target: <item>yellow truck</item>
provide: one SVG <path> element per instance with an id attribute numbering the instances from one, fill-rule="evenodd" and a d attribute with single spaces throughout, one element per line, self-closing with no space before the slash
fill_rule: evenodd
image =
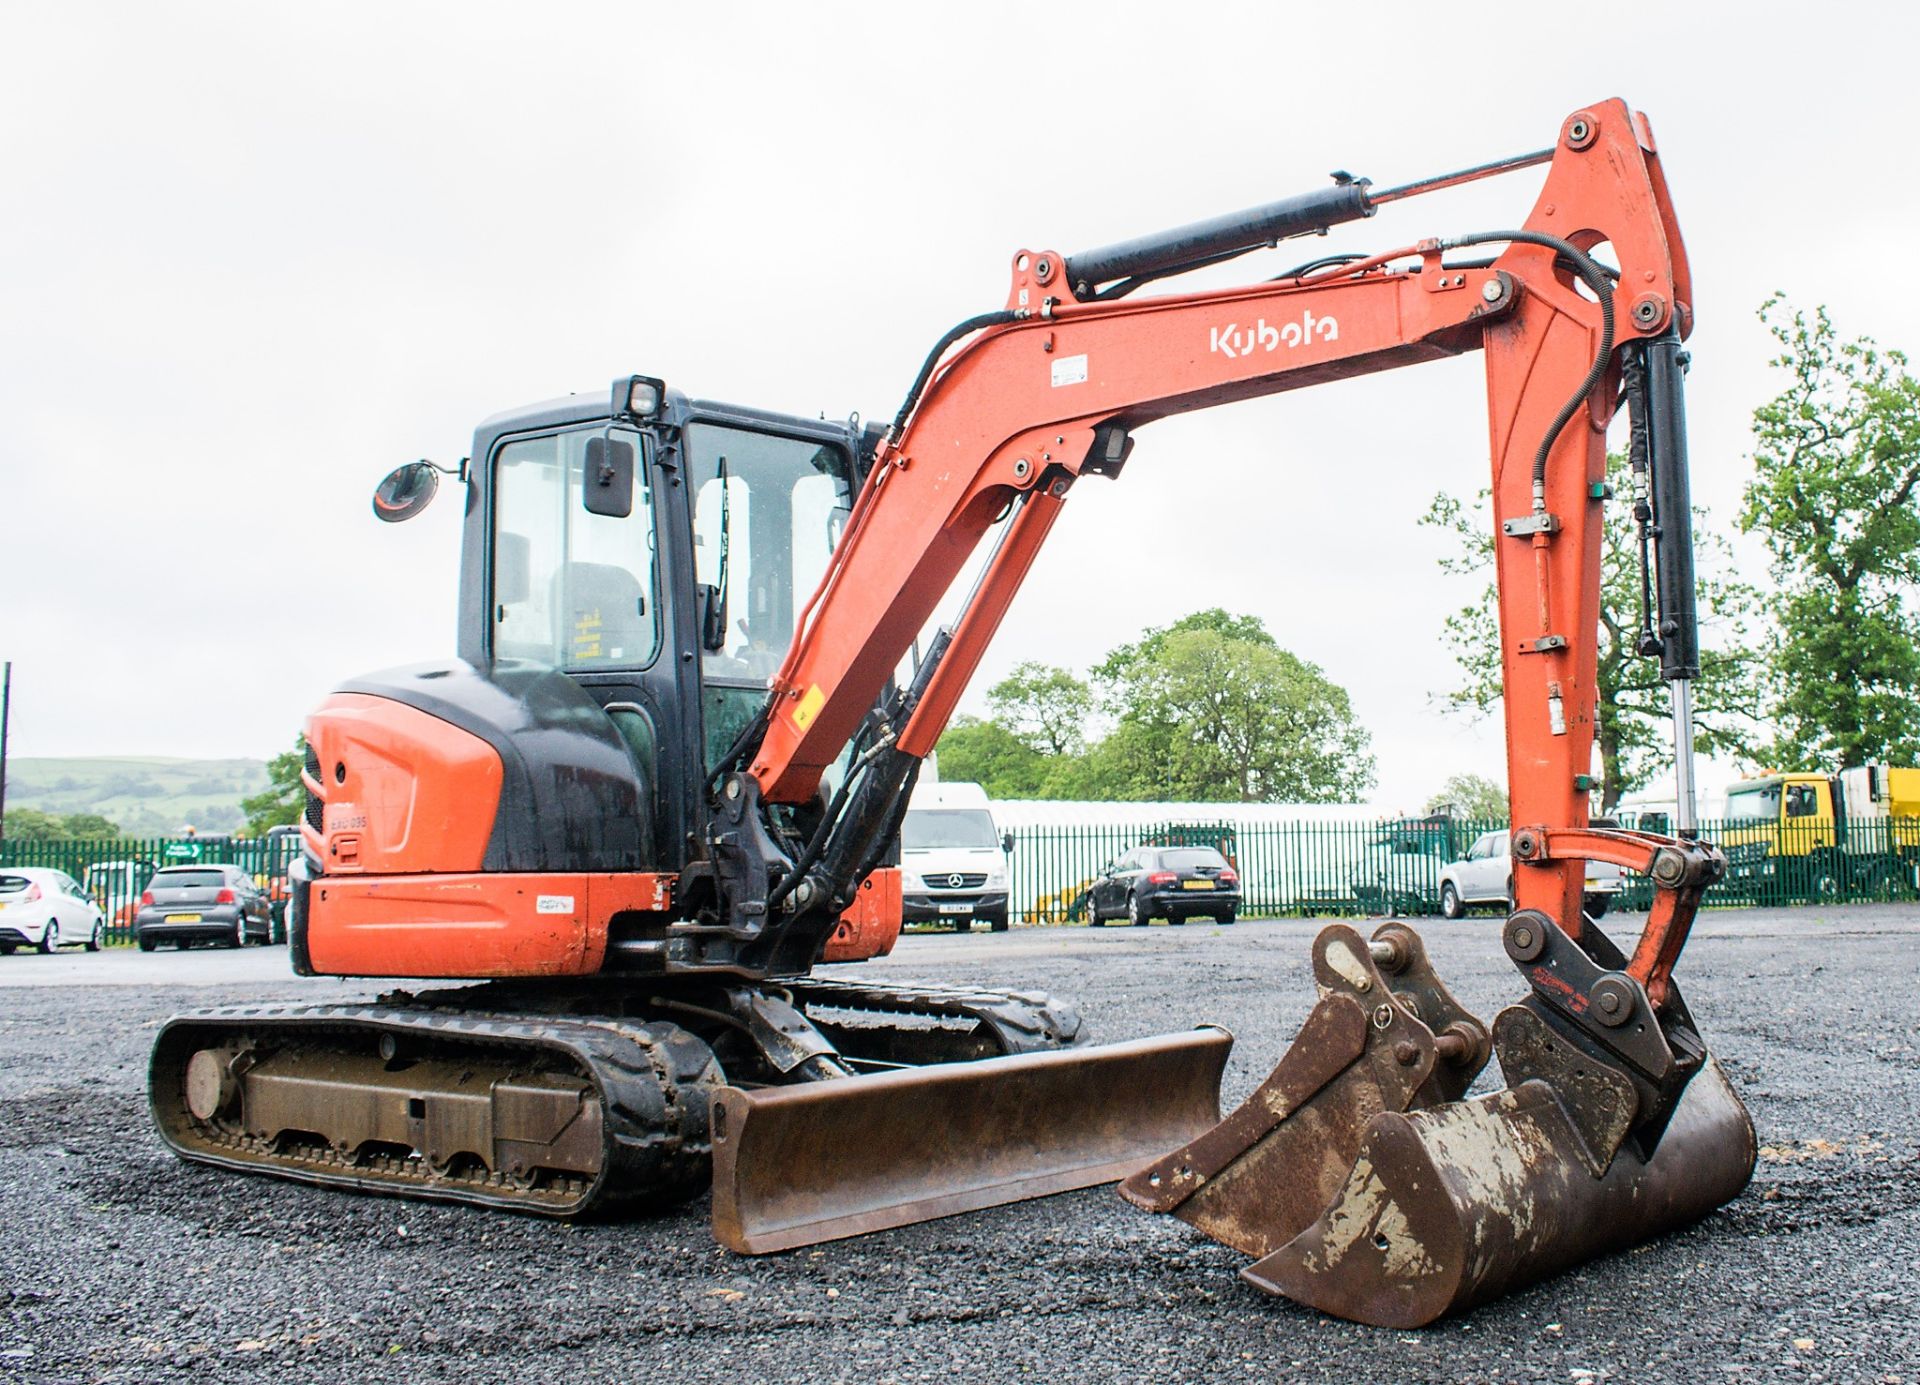
<path id="1" fill-rule="evenodd" d="M 1774 772 L 1739 781 L 1730 787 L 1717 841 L 1727 853 L 1730 870 L 1722 889 L 1767 903 L 1909 896 L 1920 892 L 1920 769 L 1865 765 L 1829 776 L 1814 772 Z"/>

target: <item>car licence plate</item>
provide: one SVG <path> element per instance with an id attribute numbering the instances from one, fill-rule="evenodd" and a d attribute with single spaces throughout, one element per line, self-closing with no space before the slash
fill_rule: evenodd
<path id="1" fill-rule="evenodd" d="M 202 917 L 199 913 L 170 914 L 165 916 L 165 923 L 188 923 L 201 921 Z"/>
<path id="2" fill-rule="evenodd" d="M 975 908 L 971 903 L 963 902 L 957 903 L 942 903 L 938 905 L 938 912 L 943 915 L 971 914 Z"/>
<path id="3" fill-rule="evenodd" d="M 1182 888 L 1189 890 L 1210 890 L 1214 888 L 1213 882 L 1209 880 L 1191 879 L 1182 882 Z"/>

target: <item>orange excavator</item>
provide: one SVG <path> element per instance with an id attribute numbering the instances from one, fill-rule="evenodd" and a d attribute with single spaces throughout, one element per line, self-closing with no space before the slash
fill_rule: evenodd
<path id="1" fill-rule="evenodd" d="M 349 681 L 312 713 L 289 935 L 298 973 L 466 981 L 357 1005 L 223 1008 L 170 1020 L 151 1059 L 151 1105 L 162 1136 L 188 1160 L 336 1186 L 568 1215 L 685 1200 L 711 1183 L 716 1236 L 739 1252 L 767 1252 L 1105 1181 L 1255 1257 L 1249 1283 L 1358 1320 L 1410 1326 L 1707 1213 L 1751 1176 L 1753 1129 L 1671 980 L 1700 896 L 1725 860 L 1692 832 L 1689 679 L 1698 674 L 1682 384 L 1693 297 L 1680 236 L 1648 122 L 1616 99 L 1577 110 L 1547 148 L 1385 190 L 1343 174 L 1317 192 L 1081 254 L 1019 250 L 1005 307 L 962 322 L 938 341 L 889 425 L 809 420 L 693 398 L 651 377 L 488 419 L 458 472 L 466 487 L 458 657 Z M 1217 1092 L 1230 1037 L 1217 1028 L 1091 1047 L 1072 1008 L 1043 994 L 817 977 L 817 963 L 884 955 L 899 928 L 898 830 L 914 781 L 1044 540 L 1082 479 L 1120 476 L 1140 430 L 1159 417 L 1474 351 L 1486 359 L 1516 903 L 1502 938 L 1528 989 L 1489 1029 L 1452 1000 L 1406 926 L 1324 929 L 1313 949 L 1320 999 L 1273 1076 L 1222 1121 Z M 1673 688 L 1682 812 L 1673 838 L 1588 825 L 1606 428 L 1625 404 L 1645 567 L 1642 645 Z M 1422 193 L 1544 164 L 1544 187 L 1523 225 L 1317 259 L 1243 287 L 1146 295 L 1147 284 L 1349 222 Z M 1630 956 L 1580 913 L 1587 860 L 1647 872 L 1656 898 Z M 402 466 L 375 492 L 376 515 L 402 520 L 431 500 L 441 468 Z M 942 597 L 989 535 L 992 543 L 960 614 L 901 672 Z M 1497 1052 L 1506 1087 L 1468 1099 L 1469 1085 Z"/>

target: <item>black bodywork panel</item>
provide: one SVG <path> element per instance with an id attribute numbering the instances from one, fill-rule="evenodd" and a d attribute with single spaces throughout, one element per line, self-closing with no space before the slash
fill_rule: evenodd
<path id="1" fill-rule="evenodd" d="M 640 871 L 650 869 L 659 855 L 653 825 L 653 796 L 610 718 L 578 682 L 541 664 L 504 659 L 483 666 L 453 660 L 394 669 L 350 680 L 338 690 L 390 699 L 432 715 L 486 741 L 500 757 L 503 773 L 499 804 L 482 868 L 490 872 Z"/>

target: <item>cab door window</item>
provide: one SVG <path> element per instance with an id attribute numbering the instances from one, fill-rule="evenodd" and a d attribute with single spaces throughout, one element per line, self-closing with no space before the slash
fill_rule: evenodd
<path id="1" fill-rule="evenodd" d="M 496 452 L 494 466 L 493 652 L 497 656 L 529 659 L 572 671 L 650 665 L 661 647 L 656 568 L 657 540 L 643 438 L 629 430 L 614 430 L 613 436 L 636 448 L 633 505 L 628 517 L 599 516 L 586 510 L 582 497 L 587 443 L 607 431 L 599 426 L 508 443 Z"/>
<path id="2" fill-rule="evenodd" d="M 851 490 L 846 455 L 834 445 L 699 421 L 686 428 L 686 445 L 693 488 L 696 581 L 712 591 L 711 601 L 725 602 L 721 648 L 705 650 L 704 669 L 707 678 L 765 686 L 792 644 L 797 618 L 825 570 Z"/>

